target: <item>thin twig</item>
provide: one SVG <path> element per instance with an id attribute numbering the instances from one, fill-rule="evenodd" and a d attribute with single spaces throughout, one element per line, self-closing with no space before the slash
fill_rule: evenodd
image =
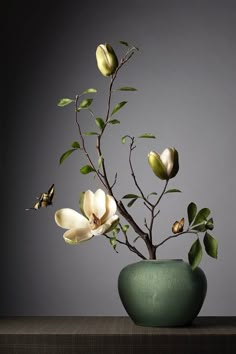
<path id="1" fill-rule="evenodd" d="M 162 241 L 156 245 L 154 245 L 155 249 L 156 249 L 162 245 L 169 240 L 173 238 L 175 238 L 181 235 L 186 234 L 197 234 L 197 232 L 196 231 L 192 231 L 188 229 L 185 231 L 183 231 L 179 233 L 171 235 L 166 238 Z"/>
<path id="2" fill-rule="evenodd" d="M 132 162 L 132 152 L 135 148 L 137 146 L 134 146 L 135 140 L 135 138 L 130 136 L 126 136 L 129 137 L 131 140 L 129 154 L 129 163 L 131 171 L 131 174 L 135 184 L 140 193 L 142 197 L 145 202 L 145 206 L 148 207 L 148 206 L 153 207 L 152 203 L 146 198 L 142 190 L 137 181 L 137 179 L 134 170 Z M 149 208 L 148 208 L 149 210 L 151 209 Z"/>

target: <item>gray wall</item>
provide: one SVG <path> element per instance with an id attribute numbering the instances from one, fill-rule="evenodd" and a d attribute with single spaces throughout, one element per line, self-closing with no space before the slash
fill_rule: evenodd
<path id="1" fill-rule="evenodd" d="M 234 1 L 177 1 L 123 0 L 115 1 L 83 1 L 35 2 L 30 3 L 13 1 L 9 7 L 8 32 L 6 36 L 8 59 L 8 91 L 2 109 L 7 108 L 7 115 L 3 115 L 2 155 L 3 199 L 1 205 L 4 225 L 1 235 L 1 278 L 3 299 L 0 303 L 0 313 L 6 315 L 125 315 L 117 293 L 117 277 L 122 267 L 139 259 L 122 246 L 116 255 L 105 238 L 97 237 L 82 245 L 72 246 L 65 244 L 62 237 L 63 231 L 55 225 L 53 217 L 56 210 L 62 207 L 78 208 L 78 196 L 81 191 L 89 189 L 96 190 L 100 184 L 90 176 L 80 176 L 79 169 L 85 161 L 81 155 L 75 153 L 60 168 L 57 161 L 73 140 L 78 139 L 72 108 L 59 109 L 56 105 L 58 99 L 66 96 L 70 97 L 89 87 L 95 87 L 99 90 L 94 107 L 98 116 L 104 115 L 108 79 L 102 77 L 96 67 L 94 52 L 98 44 L 108 42 L 114 46 L 120 56 L 122 49 L 118 40 L 126 40 L 140 47 L 140 51 L 121 73 L 117 85 L 132 85 L 139 89 L 137 93 L 118 94 L 113 103 L 126 98 L 130 103 L 116 117 L 123 122 L 108 132 L 104 145 L 105 156 L 108 161 L 110 178 L 118 171 L 117 196 L 136 191 L 131 179 L 127 161 L 127 147 L 120 144 L 120 137 L 126 133 L 136 135 L 145 132 L 154 132 L 158 140 L 140 141 L 134 155 L 135 169 L 145 193 L 161 190 L 162 185 L 147 166 L 146 155 L 151 149 L 161 151 L 167 146 L 176 146 L 180 155 L 180 172 L 171 183 L 171 187 L 181 189 L 184 193 L 166 196 L 163 201 L 156 233 L 157 241 L 169 234 L 172 223 L 186 214 L 186 206 L 193 200 L 201 207 L 210 207 L 215 220 L 214 236 L 219 240 L 219 257 L 217 261 L 204 255 L 202 266 L 208 278 L 208 293 L 201 315 L 236 315 L 235 254 L 236 245 L 235 224 L 235 189 L 236 69 L 236 5 Z M 187 252 L 193 240 L 191 234 L 165 244 L 158 254 L 160 258 L 187 258 Z M 26 213 L 25 208 L 30 207 L 38 194 L 48 188 L 53 181 L 56 186 L 54 207 Z M 145 215 L 141 204 L 136 203 L 131 212 L 141 221 Z M 82 123 L 85 130 L 94 129 L 94 121 L 85 114 Z M 89 150 L 93 151 L 94 138 L 88 138 Z M 137 240 L 137 246 L 143 249 L 142 242 Z"/>

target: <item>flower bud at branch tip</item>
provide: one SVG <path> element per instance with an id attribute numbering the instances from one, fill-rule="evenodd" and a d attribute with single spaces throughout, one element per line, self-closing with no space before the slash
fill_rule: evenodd
<path id="1" fill-rule="evenodd" d="M 153 151 L 151 151 L 148 155 L 148 160 L 149 164 L 153 171 L 156 176 L 163 180 L 168 180 L 176 176 L 178 172 L 179 168 L 179 162 L 178 153 L 176 149 L 174 148 L 166 148 L 162 153 L 161 155 Z"/>
<path id="2" fill-rule="evenodd" d="M 101 44 L 97 47 L 96 54 L 97 66 L 101 73 L 105 76 L 109 76 L 114 74 L 116 69 L 118 66 L 118 60 L 116 55 L 112 47 L 108 44 Z"/>

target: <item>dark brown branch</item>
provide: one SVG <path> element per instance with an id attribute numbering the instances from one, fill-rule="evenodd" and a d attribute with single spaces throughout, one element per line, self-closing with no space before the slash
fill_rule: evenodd
<path id="1" fill-rule="evenodd" d="M 131 251 L 136 254 L 142 259 L 146 259 L 146 257 L 139 251 L 138 251 L 136 247 L 131 245 L 128 240 L 127 236 L 126 235 L 125 242 L 122 241 L 117 238 L 116 237 L 116 241 L 120 244 L 127 246 L 129 249 Z M 105 234 L 104 235 L 106 238 L 111 239 L 112 237 L 108 236 L 110 235 Z"/>
<path id="2" fill-rule="evenodd" d="M 179 233 L 171 235 L 166 238 L 162 241 L 156 245 L 154 245 L 155 249 L 156 249 L 162 245 L 169 240 L 173 238 L 175 238 L 181 235 L 186 234 L 197 234 L 197 232 L 195 231 L 191 231 L 188 229 L 185 231 L 183 231 Z"/>

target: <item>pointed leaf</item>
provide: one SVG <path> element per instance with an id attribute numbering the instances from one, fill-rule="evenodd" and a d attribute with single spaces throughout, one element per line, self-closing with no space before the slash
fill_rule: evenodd
<path id="1" fill-rule="evenodd" d="M 125 224 L 127 225 L 123 225 L 122 228 L 122 229 L 125 233 L 129 228 L 129 225 Z"/>
<path id="2" fill-rule="evenodd" d="M 205 232 L 206 230 L 206 223 L 201 223 L 203 224 L 200 224 L 196 226 L 192 227 L 192 230 L 195 230 L 201 232 Z"/>
<path id="3" fill-rule="evenodd" d="M 207 221 L 206 226 L 206 228 L 209 230 L 213 230 L 214 228 L 214 223 L 213 218 L 211 218 Z"/>
<path id="4" fill-rule="evenodd" d="M 85 99 L 80 102 L 79 107 L 80 108 L 82 108 L 83 109 L 88 107 L 92 104 L 93 100 L 92 98 L 87 98 L 89 99 Z"/>
<path id="5" fill-rule="evenodd" d="M 156 139 L 156 138 L 153 134 L 147 133 L 143 133 L 145 134 L 141 134 L 141 135 L 137 137 L 140 138 L 149 138 Z"/>
<path id="6" fill-rule="evenodd" d="M 137 89 L 133 87 L 125 86 L 126 87 L 122 87 L 115 90 L 124 91 L 137 91 Z"/>
<path id="7" fill-rule="evenodd" d="M 195 203 L 193 202 L 191 202 L 188 206 L 187 211 L 188 215 L 189 225 L 191 224 L 195 217 L 197 213 L 197 207 Z"/>
<path id="8" fill-rule="evenodd" d="M 99 133 L 95 132 L 85 132 L 84 135 L 86 136 L 90 136 L 99 135 Z"/>
<path id="9" fill-rule="evenodd" d="M 111 245 L 115 251 L 117 254 L 118 252 L 116 249 L 117 245 L 117 241 L 116 237 L 113 237 L 109 239 Z"/>
<path id="10" fill-rule="evenodd" d="M 86 165 L 84 166 L 80 169 L 80 172 L 83 174 L 89 174 L 87 173 L 95 172 L 95 170 L 92 166 L 88 165 Z"/>
<path id="11" fill-rule="evenodd" d="M 123 102 L 119 102 L 114 108 L 111 114 L 111 117 L 113 115 L 118 111 L 126 104 L 127 104 L 127 101 L 121 101 Z"/>
<path id="12" fill-rule="evenodd" d="M 133 198 L 135 199 L 131 199 L 131 201 L 126 205 L 129 207 L 131 207 L 135 202 L 138 198 Z"/>
<path id="13" fill-rule="evenodd" d="M 111 119 L 113 120 L 110 120 L 107 122 L 114 125 L 115 124 L 120 124 L 120 121 L 116 119 Z"/>
<path id="14" fill-rule="evenodd" d="M 71 145 L 74 149 L 80 149 L 80 145 L 78 141 L 74 141 Z"/>
<path id="15" fill-rule="evenodd" d="M 149 194 L 148 193 L 147 198 L 148 198 L 152 195 L 158 196 L 156 195 L 159 195 L 155 192 L 153 192 Z"/>
<path id="16" fill-rule="evenodd" d="M 59 164 L 62 164 L 73 152 L 77 150 L 78 149 L 71 149 L 67 151 L 61 155 L 59 162 Z"/>
<path id="17" fill-rule="evenodd" d="M 210 214 L 210 209 L 206 208 L 204 208 L 200 210 L 197 215 L 194 221 L 193 225 L 201 224 L 202 222 L 206 221 L 208 217 Z"/>
<path id="18" fill-rule="evenodd" d="M 59 100 L 57 104 L 57 106 L 62 107 L 63 107 L 70 104 L 70 103 L 75 102 L 73 99 L 67 98 L 63 98 Z"/>
<path id="19" fill-rule="evenodd" d="M 135 199 L 140 198 L 140 196 L 135 194 L 127 194 L 121 198 L 124 199 L 130 199 L 137 198 Z"/>
<path id="20" fill-rule="evenodd" d="M 123 136 L 121 139 L 122 144 L 125 144 L 127 136 Z"/>
<path id="21" fill-rule="evenodd" d="M 83 92 L 82 94 L 95 93 L 97 93 L 97 89 L 93 88 L 90 88 L 84 91 Z"/>
<path id="22" fill-rule="evenodd" d="M 178 192 L 182 192 L 178 189 L 171 189 L 167 190 L 164 194 L 173 193 Z"/>
<path id="23" fill-rule="evenodd" d="M 112 232 L 112 233 L 115 238 L 120 231 L 120 228 L 117 227 L 113 229 Z"/>
<path id="24" fill-rule="evenodd" d="M 99 117 L 95 119 L 96 124 L 102 131 L 104 129 L 105 125 L 105 123 L 103 119 Z"/>
<path id="25" fill-rule="evenodd" d="M 218 253 L 218 241 L 208 233 L 206 232 L 203 240 L 205 248 L 206 251 L 208 255 L 212 257 L 217 259 Z"/>
<path id="26" fill-rule="evenodd" d="M 202 257 L 202 253 L 203 253 L 201 244 L 198 238 L 192 245 L 188 254 L 189 263 L 191 266 L 193 270 L 200 264 Z"/>
<path id="27" fill-rule="evenodd" d="M 129 47 L 129 46 L 128 42 L 124 41 L 119 41 L 119 43 L 127 47 Z"/>

